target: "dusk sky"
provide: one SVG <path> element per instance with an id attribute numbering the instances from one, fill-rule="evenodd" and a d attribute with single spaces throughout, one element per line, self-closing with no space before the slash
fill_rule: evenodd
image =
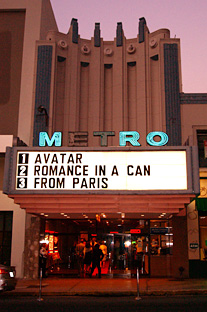
<path id="1" fill-rule="evenodd" d="M 116 34 L 116 28 L 117 22 L 122 22 L 124 33 L 127 39 L 137 37 L 138 31 L 138 23 L 140 17 L 145 17 L 150 33 L 162 28 L 166 28 L 170 30 L 171 38 L 180 38 L 181 42 L 181 57 L 182 73 L 183 91 L 187 93 L 207 93 L 207 82 L 206 78 L 207 70 L 207 39 L 206 35 L 207 29 L 207 0 L 112 0 L 51 0 L 52 5 L 58 26 L 60 32 L 67 33 L 72 18 L 77 18 L 79 26 L 79 34 L 81 38 L 90 39 L 93 35 L 95 22 L 100 22 L 101 32 L 101 37 L 105 40 L 113 40 Z"/>

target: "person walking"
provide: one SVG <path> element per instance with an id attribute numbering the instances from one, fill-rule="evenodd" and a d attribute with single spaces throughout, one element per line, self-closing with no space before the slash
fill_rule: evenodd
<path id="1" fill-rule="evenodd" d="M 90 271 L 92 259 L 92 248 L 89 241 L 88 242 L 87 240 L 86 245 L 83 251 L 84 257 L 84 273 L 86 274 L 90 274 Z"/>
<path id="2" fill-rule="evenodd" d="M 105 268 L 106 264 L 107 256 L 107 247 L 104 241 L 102 241 L 100 247 L 100 248 L 102 251 L 104 256 L 101 263 L 101 267 L 104 268 Z"/>
<path id="3" fill-rule="evenodd" d="M 97 267 L 98 271 L 98 277 L 101 278 L 101 270 L 100 263 L 102 260 L 104 256 L 104 255 L 101 249 L 100 250 L 100 245 L 98 243 L 94 246 L 93 250 L 92 259 L 92 267 L 90 275 L 91 278 L 92 276 L 92 275 L 96 267 Z"/>
<path id="4" fill-rule="evenodd" d="M 46 272 L 47 255 L 47 251 L 45 246 L 43 246 L 45 245 L 41 246 L 39 256 L 39 265 L 42 270 L 42 276 L 43 278 L 47 277 Z"/>
<path id="5" fill-rule="evenodd" d="M 78 266 L 78 274 L 80 277 L 83 271 L 83 251 L 85 246 L 83 241 L 84 240 L 79 238 L 78 243 L 76 246 L 76 254 Z"/>

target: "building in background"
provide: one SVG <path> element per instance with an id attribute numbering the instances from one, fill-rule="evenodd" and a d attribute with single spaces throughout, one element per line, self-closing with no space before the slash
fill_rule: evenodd
<path id="1" fill-rule="evenodd" d="M 2 193 L 3 185 L 4 157 L 5 159 L 6 146 L 10 146 L 29 145 L 30 132 L 32 119 L 33 79 L 35 68 L 35 41 L 45 38 L 48 31 L 52 29 L 57 30 L 56 24 L 50 2 L 46 0 L 29 1 L 23 0 L 17 1 L 9 0 L 1 2 L 0 7 L 0 41 L 1 45 L 0 52 L 0 119 L 0 197 L 0 262 L 16 266 L 17 277 L 23 277 L 25 232 L 25 221 L 26 213 L 8 197 Z"/>
<path id="2" fill-rule="evenodd" d="M 11 264 L 16 265 L 20 277 L 20 265 L 26 277 L 38 277 L 38 269 L 39 241 L 48 242 L 48 266 L 50 274 L 76 272 L 74 245 L 80 238 L 88 240 L 95 238 L 105 242 L 108 252 L 105 274 L 133 274 L 138 264 L 141 273 L 151 276 L 198 277 L 207 275 L 206 253 L 207 249 L 206 188 L 206 160 L 207 124 L 205 118 L 207 110 L 207 94 L 186 94 L 182 92 L 180 48 L 180 39 L 170 37 L 169 29 L 161 29 L 150 33 L 144 18 L 139 19 L 137 38 L 129 39 L 125 38 L 121 22 L 117 24 L 115 41 L 105 41 L 101 38 L 100 23 L 95 24 L 94 35 L 91 40 L 82 39 L 78 33 L 78 20 L 72 19 L 68 34 L 58 32 L 49 1 L 39 1 L 37 6 L 32 4 L 22 7 L 22 1 L 14 1 L 19 3 L 20 7 L 11 12 L 1 7 L 0 14 L 9 19 L 9 14 L 16 14 L 22 25 L 17 29 L 22 37 L 19 51 L 19 62 L 12 61 L 10 21 L 7 28 L 3 29 L 4 23 L 0 26 L 4 57 L 5 76 L 0 81 L 3 91 L 1 108 L 4 122 L 9 115 L 8 121 L 0 125 L 0 133 L 5 147 L 26 144 L 29 148 L 8 149 L 3 191 L 11 197 L 1 194 L 2 219 L 10 218 L 10 233 L 12 245 Z M 178 175 L 169 188 L 144 187 L 119 189 L 119 176 L 115 186 L 107 191 L 107 175 L 104 164 L 98 164 L 99 153 L 105 152 L 109 160 L 117 153 L 123 152 L 126 158 L 135 151 L 150 153 L 152 164 L 158 152 L 175 152 L 180 151 L 186 153 L 186 186 L 179 186 L 181 179 Z M 19 167 L 26 162 L 25 154 L 38 151 L 43 153 L 42 160 L 40 155 L 35 161 L 36 189 L 27 187 L 31 172 L 27 163 L 25 167 L 26 173 L 16 170 L 16 159 Z M 136 169 L 128 162 L 128 176 L 150 176 L 149 167 L 137 164 Z M 68 151 L 72 153 L 68 162 L 71 166 L 66 175 L 63 168 L 54 168 L 57 155 L 63 160 Z M 95 178 L 89 178 L 87 170 L 81 160 L 82 155 L 88 157 L 92 164 L 97 164 Z M 60 177 L 73 175 L 75 181 L 71 190 L 60 189 L 63 185 L 57 177 L 57 169 Z M 53 143 L 63 147 L 37 148 L 40 144 L 40 132 L 43 133 L 43 143 L 52 144 L 47 135 L 51 138 L 56 133 Z M 171 173 L 170 183 L 173 175 L 172 163 L 167 163 L 166 168 L 167 175 Z M 169 139 L 166 145 L 160 143 L 165 132 Z M 196 161 L 196 150 L 193 146 L 198 146 L 199 154 L 199 170 Z M 18 64 L 18 69 L 14 70 L 17 77 L 11 75 L 12 64 Z M 157 172 L 157 184 L 164 181 Z M 200 174 L 201 192 L 199 196 L 198 174 Z M 21 236 L 16 236 L 15 227 L 21 230 Z M 13 107 L 9 107 L 11 96 L 14 96 Z M 19 258 L 18 263 L 13 258 L 17 253 Z M 118 176 L 115 166 L 112 174 Z M 14 156 L 13 163 L 7 161 Z M 3 154 L 1 168 L 3 168 L 4 158 Z M 10 217 L 6 215 L 6 211 L 11 212 Z M 2 251 L 7 249 L 2 243 Z M 13 140 L 11 136 L 19 139 Z M 11 93 L 13 87 L 15 92 Z"/>

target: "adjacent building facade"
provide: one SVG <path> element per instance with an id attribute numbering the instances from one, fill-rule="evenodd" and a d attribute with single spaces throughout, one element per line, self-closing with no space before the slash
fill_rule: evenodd
<path id="1" fill-rule="evenodd" d="M 60 33 L 57 29 L 49 1 L 39 1 L 35 9 L 21 0 L 17 9 L 12 5 L 0 9 L 0 13 L 6 22 L 0 22 L 4 75 L 1 79 L 3 93 L 0 105 L 3 117 L 0 129 L 2 146 L 1 155 L 1 172 L 4 166 L 5 146 L 10 146 L 5 164 L 4 191 L 1 196 L 2 234 L 10 236 L 11 264 L 16 265 L 19 276 L 37 277 L 39 268 L 39 250 L 42 243 L 46 244 L 48 249 L 48 274 L 76 272 L 74 246 L 79 238 L 90 240 L 94 237 L 107 245 L 107 264 L 102 274 L 132 274 L 138 264 L 141 274 L 152 276 L 195 277 L 206 276 L 207 225 L 206 212 L 206 163 L 205 145 L 207 141 L 207 124 L 204 117 L 207 107 L 207 94 L 186 94 L 182 92 L 180 39 L 170 37 L 169 29 L 161 29 L 150 33 L 145 18 L 139 18 L 137 38 L 127 39 L 124 35 L 122 24 L 118 22 L 114 41 L 104 41 L 101 37 L 100 23 L 96 23 L 93 37 L 89 40 L 80 38 L 78 31 L 78 20 L 72 19 L 68 34 Z M 18 53 L 12 58 L 13 32 L 17 29 L 12 26 L 10 14 L 16 15 L 19 25 Z M 122 165 L 121 157 L 125 157 L 126 173 L 120 174 L 119 169 Z M 1 239 L 2 260 L 7 247 Z M 72 187 L 66 187 L 66 178 L 73 180 Z M 9 235 L 6 226 L 9 211 L 10 215 Z M 36 152 L 31 172 L 29 161 Z M 44 144 L 57 146 L 41 147 L 40 134 Z M 33 19 L 40 21 L 35 23 L 37 30 L 33 26 Z M 158 166 L 155 159 L 162 160 Z M 58 158 L 63 167 L 58 167 Z M 21 236 L 16 236 L 21 227 Z M 34 175 L 30 186 L 30 175 Z M 179 152 L 184 158 L 181 162 Z M 95 171 L 89 173 L 92 166 Z M 155 179 L 151 185 L 151 176 Z"/>
<path id="2" fill-rule="evenodd" d="M 2 193 L 3 185 L 4 157 L 5 159 L 6 146 L 15 146 L 25 144 L 29 145 L 29 140 L 31 124 L 33 88 L 33 77 L 35 69 L 35 41 L 45 38 L 48 31 L 52 29 L 57 30 L 56 24 L 52 10 L 51 5 L 49 1 L 12 1 L 8 0 L 0 3 L 0 38 L 1 46 L 0 57 L 1 61 L 0 86 L 0 113 L 1 117 L 0 128 L 0 138 L 1 184 L 0 205 L 1 223 L 0 230 L 1 234 L 0 245 L 0 262 L 15 265 L 18 277 L 24 276 L 25 224 L 26 215 L 24 211 L 10 199 Z"/>

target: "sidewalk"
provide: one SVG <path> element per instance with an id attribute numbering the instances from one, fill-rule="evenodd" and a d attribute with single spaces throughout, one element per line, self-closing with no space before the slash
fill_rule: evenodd
<path id="1" fill-rule="evenodd" d="M 42 280 L 42 296 L 73 296 L 77 295 L 84 296 L 137 296 L 137 280 L 134 278 L 130 279 L 112 278 L 112 279 L 104 277 L 100 279 L 96 278 L 59 278 L 52 277 L 54 278 L 46 278 Z M 153 295 L 186 295 L 207 294 L 207 279 L 191 279 L 179 280 L 164 278 L 141 278 L 139 287 L 140 291 L 140 296 Z M 39 296 L 39 280 L 29 280 L 21 279 L 17 281 L 16 290 L 5 292 L 1 295 Z"/>

